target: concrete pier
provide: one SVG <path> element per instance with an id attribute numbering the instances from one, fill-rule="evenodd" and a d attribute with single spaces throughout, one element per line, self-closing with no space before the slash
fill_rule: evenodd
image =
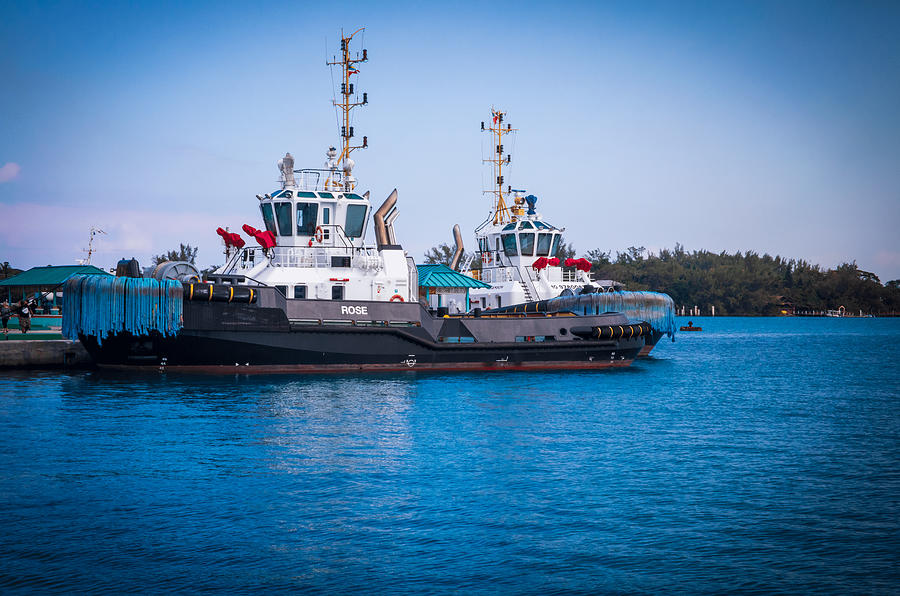
<path id="1" fill-rule="evenodd" d="M 0 341 L 0 369 L 25 368 L 70 368 L 90 366 L 91 362 L 90 356 L 79 342 L 61 339 L 54 340 L 14 340 Z"/>

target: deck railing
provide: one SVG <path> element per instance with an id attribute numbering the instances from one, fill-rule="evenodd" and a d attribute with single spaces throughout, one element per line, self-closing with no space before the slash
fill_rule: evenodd
<path id="1" fill-rule="evenodd" d="M 250 270 L 266 260 L 271 266 L 280 267 L 313 268 L 322 268 L 341 267 L 345 266 L 346 261 L 340 261 L 338 265 L 332 261 L 332 257 L 349 257 L 349 268 L 364 269 L 380 269 L 383 265 L 382 259 L 376 250 L 371 248 L 335 247 L 317 245 L 312 247 L 290 247 L 276 246 L 265 252 L 259 247 L 242 249 L 233 256 L 226 269 L 228 273 L 243 270 Z"/>

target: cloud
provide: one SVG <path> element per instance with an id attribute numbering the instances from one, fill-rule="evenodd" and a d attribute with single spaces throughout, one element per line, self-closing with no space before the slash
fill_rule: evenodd
<path id="1" fill-rule="evenodd" d="M 0 183 L 8 182 L 11 181 L 17 177 L 21 169 L 19 165 L 13 162 L 8 162 L 3 165 L 0 169 Z"/>

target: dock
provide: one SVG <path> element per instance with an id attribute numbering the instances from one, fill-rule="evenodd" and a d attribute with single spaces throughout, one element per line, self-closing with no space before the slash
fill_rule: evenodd
<path id="1" fill-rule="evenodd" d="M 63 339 L 10 339 L 4 340 L 0 337 L 0 370 L 11 369 L 46 368 L 82 368 L 91 366 L 91 358 L 80 342 Z M 27 336 L 34 336 L 30 332 Z"/>

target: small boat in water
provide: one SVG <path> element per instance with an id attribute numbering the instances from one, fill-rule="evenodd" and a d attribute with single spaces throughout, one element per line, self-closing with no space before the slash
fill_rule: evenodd
<path id="1" fill-rule="evenodd" d="M 692 321 L 689 321 L 687 326 L 681 326 L 679 330 L 682 331 L 688 332 L 697 331 L 702 331 L 702 327 L 697 326 L 697 327 L 693 326 L 693 325 Z"/>
<path id="2" fill-rule="evenodd" d="M 358 95 L 351 79 L 368 56 L 349 51 L 355 33 L 341 40 L 341 56 L 328 64 L 341 68 L 340 100 L 334 103 L 342 115 L 341 149 L 329 148 L 325 169 L 294 169 L 290 153 L 278 161 L 282 187 L 254 198 L 262 218 L 262 230 L 246 224 L 241 229 L 259 245 L 249 247 L 241 235 L 219 228 L 226 250 L 226 263 L 201 283 L 199 273 L 187 263 L 170 263 L 156 267 L 148 278 L 124 275 L 106 279 L 72 278 L 67 282 L 63 329 L 67 337 L 80 339 L 99 366 L 222 372 L 330 372 L 339 371 L 597 369 L 628 366 L 653 336 L 650 324 L 615 313 L 577 315 L 572 312 L 481 312 L 448 313 L 447 309 L 432 310 L 420 301 L 419 270 L 395 237 L 398 194 L 396 188 L 373 214 L 368 192 L 359 193 L 351 152 L 368 147 L 367 137 L 354 146 L 350 110 L 368 104 L 367 94 Z M 488 284 L 452 270 L 441 275 L 441 285 L 466 291 L 488 288 Z M 375 245 L 364 243 L 368 218 L 373 219 Z"/>

